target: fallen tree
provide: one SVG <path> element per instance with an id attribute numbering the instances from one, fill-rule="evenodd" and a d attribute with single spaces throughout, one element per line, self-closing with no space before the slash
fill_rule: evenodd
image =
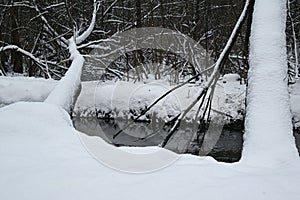
<path id="1" fill-rule="evenodd" d="M 246 114 L 245 125 L 245 132 L 244 136 L 245 140 L 243 147 L 241 162 L 246 163 L 256 163 L 257 165 L 277 167 L 284 163 L 289 165 L 300 159 L 295 144 L 295 140 L 292 129 L 292 118 L 290 110 L 290 103 L 288 89 L 288 84 L 286 40 L 286 0 L 255 0 L 254 10 L 250 41 L 250 55 L 249 59 L 250 69 L 248 73 L 248 85 Z"/>
<path id="2" fill-rule="evenodd" d="M 94 10 L 92 15 L 92 19 L 90 24 L 86 31 L 79 35 L 77 30 L 74 28 L 75 32 L 73 37 L 68 40 L 68 49 L 71 56 L 70 58 L 72 62 L 70 67 L 63 78 L 59 82 L 57 86 L 54 89 L 49 95 L 45 101 L 45 102 L 57 105 L 61 107 L 70 113 L 73 107 L 80 92 L 81 88 L 81 77 L 82 69 L 84 62 L 84 58 L 77 49 L 77 45 L 78 45 L 85 41 L 93 31 L 95 25 L 97 12 L 99 8 L 99 2 L 94 0 Z"/>
<path id="3" fill-rule="evenodd" d="M 247 0 L 245 4 L 244 8 L 230 36 L 221 54 L 216 62 L 213 66 L 213 70 L 207 81 L 205 83 L 199 90 L 193 101 L 185 108 L 183 112 L 176 116 L 169 122 L 167 124 L 173 124 L 169 131 L 167 135 L 160 145 L 160 146 L 165 147 L 170 139 L 176 131 L 179 126 L 181 122 L 189 111 L 200 101 L 201 102 L 195 117 L 196 121 L 203 121 L 205 117 L 209 118 L 209 114 L 211 110 L 211 103 L 213 96 L 214 88 L 216 83 L 219 78 L 220 72 L 223 72 L 225 62 L 241 30 L 243 24 L 247 16 L 251 10 L 251 6 L 253 6 L 253 0 Z M 152 103 L 135 118 L 134 118 L 133 122 L 128 124 L 127 126 L 123 127 L 123 130 L 129 127 L 132 123 L 136 121 L 144 115 L 155 105 L 169 94 L 175 90 L 190 82 L 196 78 L 204 72 L 200 72 L 188 80 L 181 84 L 168 91 L 158 98 Z M 204 105 L 204 111 L 199 119 L 197 119 L 200 111 Z M 113 139 L 123 132 L 121 130 L 114 134 Z M 212 68 L 209 68 L 203 71 L 209 71 Z M 208 99 L 205 103 L 205 98 L 206 96 Z"/>

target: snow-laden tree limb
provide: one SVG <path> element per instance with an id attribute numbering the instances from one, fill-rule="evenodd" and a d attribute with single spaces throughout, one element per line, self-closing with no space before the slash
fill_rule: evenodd
<path id="1" fill-rule="evenodd" d="M 295 30 L 295 24 L 291 14 L 290 0 L 287 0 L 287 4 L 288 14 L 289 17 L 291 22 L 291 26 L 293 38 L 294 47 L 293 47 L 295 59 L 295 67 L 294 65 L 295 78 L 299 78 L 299 64 L 298 51 L 297 42 L 297 38 Z"/>
<path id="2" fill-rule="evenodd" d="M 69 40 L 69 51 L 71 55 L 72 64 L 71 65 L 69 69 L 66 73 L 64 77 L 60 80 L 58 84 L 55 88 L 49 95 L 44 102 L 54 104 L 64 109 L 68 112 L 70 113 L 78 95 L 79 90 L 80 92 L 81 80 L 80 81 L 81 77 L 82 68 L 84 63 L 84 59 L 77 49 L 75 41 L 73 37 Z"/>
<path id="3" fill-rule="evenodd" d="M 148 104 L 147 108 L 142 111 L 138 116 L 133 119 L 132 123 L 130 123 L 124 127 L 119 131 L 113 135 L 113 139 L 117 137 L 120 133 L 129 127 L 135 122 L 136 122 L 152 108 L 159 102 L 167 96 L 176 90 L 189 83 L 194 80 L 200 76 L 204 73 L 212 69 L 213 69 L 214 65 L 202 71 L 184 82 L 172 88 L 159 97 L 155 100 L 149 105 Z M 178 116 L 174 118 L 176 120 L 179 116 L 178 114 Z M 173 121 L 172 119 L 171 121 Z"/>
<path id="4" fill-rule="evenodd" d="M 254 164 L 266 167 L 270 167 L 274 168 L 283 164 L 291 165 L 300 159 L 295 144 L 295 139 L 293 135 L 290 107 L 290 103 L 287 82 L 287 69 L 286 32 L 286 0 L 255 0 L 254 11 L 251 31 L 249 63 L 247 101 L 244 141 L 241 163 Z"/>
<path id="5" fill-rule="evenodd" d="M 34 10 L 39 14 L 30 20 L 32 20 L 36 18 L 40 18 L 43 22 L 44 24 L 44 28 L 45 28 L 47 32 L 52 33 L 62 42 L 58 42 L 59 45 L 63 47 L 67 47 L 66 45 L 68 42 L 69 41 L 62 36 L 65 34 L 60 34 L 55 31 L 53 27 L 49 24 L 48 20 L 45 18 L 43 14 L 48 11 L 46 11 L 46 10 L 56 8 L 56 7 L 61 6 L 65 4 L 64 2 L 55 4 L 48 6 L 42 10 L 45 10 L 44 12 L 41 12 L 37 5 L 37 4 L 35 0 L 33 0 L 33 5 L 29 2 L 31 1 L 13 2 L 12 4 L 8 4 L 4 5 L 5 4 L 0 4 L 0 7 L 24 7 L 29 8 Z"/>
<path id="6" fill-rule="evenodd" d="M 75 42 L 76 40 L 76 44 L 80 44 L 89 37 L 89 36 L 92 32 L 95 26 L 97 13 L 99 9 L 100 3 L 98 1 L 94 0 L 94 7 L 92 15 L 92 18 L 89 26 L 80 36 L 76 37 Z"/>
<path id="7" fill-rule="evenodd" d="M 5 51 L 12 50 L 17 51 L 28 57 L 34 61 L 34 62 L 38 64 L 39 67 L 44 67 L 42 68 L 41 68 L 44 72 L 46 68 L 48 68 L 47 64 L 49 64 L 59 66 L 57 62 L 50 61 L 44 60 L 42 60 L 36 57 L 31 53 L 21 48 L 16 45 L 8 45 L 4 47 L 0 47 L 0 52 Z M 62 68 L 64 68 L 63 66 Z M 50 76 L 49 78 L 51 78 Z"/>
<path id="8" fill-rule="evenodd" d="M 80 44 L 88 38 L 91 34 L 94 29 L 96 22 L 97 13 L 99 9 L 100 3 L 99 1 L 95 0 L 94 1 L 94 7 L 92 15 L 92 18 L 89 26 L 81 35 L 77 36 L 75 40 L 77 45 Z M 108 12 L 118 1 L 119 0 L 115 0 L 115 1 L 111 3 L 111 4 L 106 10 L 103 14 L 104 17 Z"/>
<path id="9" fill-rule="evenodd" d="M 66 3 L 62 2 L 61 3 L 53 4 L 44 8 L 46 10 L 51 9 L 57 7 L 62 6 Z"/>
<path id="10" fill-rule="evenodd" d="M 162 148 L 163 147 L 167 144 L 169 140 L 176 130 L 179 125 L 180 125 L 181 121 L 186 115 L 196 104 L 207 92 L 209 88 L 213 83 L 219 76 L 219 72 L 222 70 L 226 57 L 228 56 L 231 49 L 236 39 L 244 21 L 247 15 L 247 13 L 249 9 L 249 4 L 251 0 L 247 0 L 244 7 L 242 12 L 230 36 L 216 63 L 213 71 L 207 81 L 199 90 L 193 101 L 189 104 L 179 116 L 176 121 L 172 128 L 170 130 L 167 136 L 163 142 L 161 144 Z"/>
<path id="11" fill-rule="evenodd" d="M 54 104 L 64 109 L 70 113 L 73 107 L 80 92 L 81 88 L 81 79 L 82 69 L 84 62 L 84 58 L 78 50 L 77 45 L 85 41 L 89 37 L 93 30 L 95 25 L 97 12 L 99 8 L 99 2 L 94 0 L 94 9 L 92 19 L 90 24 L 86 31 L 83 32 L 80 36 L 76 36 L 76 34 L 68 40 L 68 49 L 71 56 L 70 58 L 72 61 L 71 65 L 69 69 L 66 73 L 64 77 L 60 80 L 58 84 L 55 88 L 49 95 L 44 102 Z"/>
<path id="12" fill-rule="evenodd" d="M 41 19 L 44 23 L 44 28 L 50 33 L 52 33 L 62 41 L 64 43 L 58 43 L 60 46 L 65 47 L 66 47 L 66 44 L 68 44 L 68 40 L 66 39 L 61 35 L 56 32 L 48 22 L 48 21 L 41 12 L 34 0 L 35 5 L 33 7 L 39 15 Z M 59 36 L 61 37 L 58 37 Z"/>
<path id="13" fill-rule="evenodd" d="M 87 47 L 94 48 L 98 48 L 96 47 L 106 49 L 110 47 L 105 47 L 100 45 L 96 45 L 94 44 L 98 44 L 102 42 L 112 42 L 116 43 L 120 42 L 114 39 L 106 38 L 108 39 L 102 39 L 88 42 L 88 43 L 83 44 L 79 46 L 78 45 L 78 49 L 81 49 Z"/>

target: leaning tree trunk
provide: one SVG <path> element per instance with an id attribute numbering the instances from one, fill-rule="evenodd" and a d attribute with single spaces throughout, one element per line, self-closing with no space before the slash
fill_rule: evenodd
<path id="1" fill-rule="evenodd" d="M 250 68 L 248 74 L 248 83 L 247 104 L 243 153 L 241 161 L 245 163 L 273 167 L 292 162 L 299 159 L 293 135 L 290 108 L 290 104 L 287 83 L 288 79 L 287 74 L 287 68 L 286 37 L 285 33 L 286 23 L 286 0 L 255 0 L 254 10 L 250 41 L 250 53 L 249 62 Z"/>

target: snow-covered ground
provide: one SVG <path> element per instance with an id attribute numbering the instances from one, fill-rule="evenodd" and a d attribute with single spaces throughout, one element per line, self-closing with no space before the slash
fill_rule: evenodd
<path id="1" fill-rule="evenodd" d="M 282 163 L 272 166 L 256 166 L 256 162 L 249 165 L 242 163 L 231 164 L 219 163 L 209 157 L 197 157 L 189 155 L 182 155 L 170 166 L 152 173 L 140 174 L 132 174 L 124 173 L 108 168 L 89 154 L 80 141 L 78 134 L 84 137 L 73 128 L 69 115 L 62 109 L 54 105 L 43 103 L 27 103 L 23 102 L 0 108 L 0 157 L 1 161 L 0 170 L 0 199 L 31 199 L 111 199 L 133 199 L 191 199 L 201 198 L 210 199 L 247 199 L 251 200 L 256 199 L 276 200 L 287 199 L 299 199 L 300 195 L 299 187 L 300 181 L 300 165 L 299 161 L 292 160 L 288 163 Z M 101 144 L 103 140 L 97 137 L 92 139 L 97 143 Z M 135 147 L 130 151 L 139 151 Z"/>
<path id="2" fill-rule="evenodd" d="M 133 106 L 137 106 L 136 102 L 146 102 L 142 105 L 146 105 L 150 103 L 159 95 L 171 88 L 169 84 L 163 81 L 159 81 L 156 83 L 149 84 L 139 83 L 134 84 L 131 82 L 119 82 L 117 90 L 116 89 L 116 82 L 103 83 L 95 81 L 90 81 L 86 82 L 82 82 L 82 90 L 74 109 L 74 116 L 85 117 L 93 117 L 96 113 L 96 106 L 98 111 L 101 110 L 107 112 L 114 110 L 113 108 L 126 113 L 130 107 L 128 100 L 131 100 Z M 21 101 L 32 102 L 40 102 L 44 101 L 57 84 L 57 81 L 49 79 L 21 77 L 6 77 L 0 76 L 0 107 Z M 221 111 L 233 117 L 233 119 L 239 119 L 243 117 L 245 106 L 245 85 L 239 85 L 238 76 L 233 74 L 231 75 L 227 75 L 218 81 L 216 93 L 222 91 L 225 95 L 225 100 L 221 98 L 224 109 L 218 111 Z M 196 90 L 196 86 L 191 85 L 187 85 L 177 91 L 175 98 L 174 95 L 169 95 L 174 98 L 169 98 L 168 104 L 174 105 L 168 107 L 169 112 L 178 113 L 178 108 L 182 108 L 184 103 L 187 104 Z M 300 81 L 298 81 L 290 87 L 291 108 L 296 128 L 300 127 Z M 135 98 L 119 99 L 120 101 L 112 101 L 112 95 L 116 95 L 116 93 L 122 89 L 129 91 L 135 91 Z M 152 89 L 152 93 L 148 91 L 148 95 L 142 97 L 137 94 L 146 89 Z M 220 103 L 220 95 L 216 95 L 213 100 L 215 105 Z M 163 110 L 166 111 L 166 100 L 163 100 L 165 107 Z M 97 90 L 98 95 L 94 96 Z M 227 117 L 226 119 L 232 119 Z"/>
<path id="3" fill-rule="evenodd" d="M 82 82 L 82 90 L 75 106 L 73 115 L 79 117 L 96 117 L 96 110 L 104 114 L 109 113 L 113 116 L 131 117 L 130 110 L 134 110 L 139 111 L 152 103 L 157 98 L 173 87 L 166 81 L 159 80 L 157 81 L 150 81 L 146 83 L 140 82 L 135 83 L 122 81 L 116 82 L 106 82 L 106 83 L 94 81 Z M 6 105 L 12 103 L 20 101 L 44 101 L 47 96 L 56 85 L 56 81 L 52 80 L 36 79 L 32 78 L 18 77 L 8 78 L 10 77 L 0 77 L 0 104 Z M 215 90 L 215 94 L 213 100 L 213 106 L 212 117 L 216 111 L 229 115 L 224 117 L 229 120 L 232 119 L 242 119 L 244 110 L 245 85 L 241 85 L 238 80 L 239 76 L 234 74 L 227 74 L 218 83 Z M 159 117 L 168 120 L 176 115 L 189 104 L 191 100 L 197 92 L 199 85 L 187 84 L 169 95 L 151 109 L 152 113 L 156 113 Z M 188 118 L 192 119 L 196 112 L 199 105 L 198 103 L 189 113 Z"/>
<path id="4" fill-rule="evenodd" d="M 177 155 L 159 147 L 143 148 L 117 148 L 105 143 L 100 137 L 90 137 L 75 130 L 68 112 L 78 85 L 83 60 L 78 51 L 73 60 L 71 73 L 56 86 L 45 102 L 19 102 L 0 108 L 0 199 L 125 199 L 199 199 L 251 199 L 279 200 L 283 199 L 298 200 L 300 196 L 300 161 L 292 136 L 287 87 L 284 80 L 286 75 L 285 34 L 285 0 L 256 1 L 251 38 L 249 85 L 246 130 L 242 155 L 242 159 L 238 163 L 232 164 L 217 162 L 209 157 L 199 157 L 188 155 Z M 154 172 L 135 174 L 125 173 L 108 167 L 109 163 L 133 168 L 137 166 L 160 165 L 165 159 L 176 158 L 169 165 Z M 146 87 L 142 85 L 142 89 L 136 88 L 129 95 L 134 97 L 126 105 L 139 107 L 140 101 L 145 101 L 158 95 L 153 90 L 162 92 L 162 88 L 157 86 Z M 167 109 L 163 108 L 163 102 L 159 109 L 169 111 L 183 103 L 190 94 L 185 90 L 166 101 Z M 96 91 L 96 97 L 117 94 L 129 96 L 121 83 L 120 92 L 114 92 L 117 88 L 109 88 L 107 92 Z M 15 101 L 22 100 L 22 94 L 12 94 L 8 97 L 4 95 L 9 91 L 2 93 L 4 99 L 9 98 L 8 103 Z M 86 38 L 93 28 L 95 20 L 95 13 L 91 25 L 76 41 L 80 42 Z M 98 161 L 94 150 L 100 147 L 99 154 L 108 161 L 104 163 Z M 147 159 L 128 159 L 135 157 L 145 157 L 145 153 L 158 156 Z M 121 105 L 126 98 L 115 96 L 116 105 Z M 133 156 L 121 157 L 120 150 Z M 149 91 L 146 99 L 140 94 Z M 178 105 L 172 103 L 178 99 Z M 234 91 L 231 84 L 229 91 Z M 39 96 L 36 100 L 44 98 Z M 85 148 L 88 143 L 90 148 Z M 66 100 L 63 95 L 67 94 Z M 12 85 L 11 90 L 15 91 Z M 226 102 L 226 92 L 224 100 Z"/>
<path id="5" fill-rule="evenodd" d="M 2 106 L 6 105 L 20 101 L 29 101 L 40 102 L 45 100 L 49 94 L 57 84 L 57 81 L 50 79 L 36 78 L 30 77 L 8 77 L 0 76 L 0 106 Z"/>
<path id="6" fill-rule="evenodd" d="M 82 82 L 82 91 L 75 106 L 74 113 L 75 116 L 84 117 L 92 117 L 96 115 L 96 110 L 103 116 L 108 113 L 113 117 L 129 117 L 133 114 L 129 110 L 139 111 L 150 105 L 155 100 L 174 86 L 170 86 L 167 81 L 160 80 L 156 81 L 151 81 L 147 83 L 139 82 L 134 83 L 122 81 L 116 82 Z M 212 116 L 215 117 L 214 112 L 228 114 L 223 118 L 230 119 L 240 119 L 243 117 L 245 94 L 245 85 L 240 85 L 239 79 L 238 75 L 230 74 L 224 76 L 222 80 L 219 81 L 216 87 L 212 105 L 213 109 Z M 190 103 L 193 98 L 197 93 L 199 86 L 194 84 L 187 84 L 171 93 L 150 110 L 151 114 L 156 113 L 158 117 L 168 120 L 175 116 Z M 197 111 L 199 104 L 196 104 L 186 117 L 191 120 Z"/>
<path id="7" fill-rule="evenodd" d="M 133 199 L 195 199 L 200 197 L 207 199 L 273 199 L 299 199 L 300 193 L 298 187 L 300 183 L 300 158 L 279 160 L 277 155 L 269 154 L 268 160 L 272 165 L 255 158 L 245 149 L 240 162 L 232 164 L 218 162 L 210 157 L 200 157 L 189 155 L 176 155 L 176 159 L 166 167 L 150 173 L 133 174 L 122 172 L 108 167 L 106 163 L 99 162 L 89 148 L 85 146 L 83 141 L 90 141 L 93 147 L 99 146 L 106 147 L 102 152 L 108 160 L 115 153 L 107 150 L 116 148 L 104 142 L 101 138 L 88 136 L 75 130 L 69 115 L 66 111 L 57 105 L 33 101 L 43 101 L 58 83 L 55 81 L 29 78 L 14 78 L 0 77 L 0 90 L 1 104 L 11 104 L 0 109 L 0 157 L 1 161 L 0 170 L 0 199 Z M 162 81 L 150 84 L 118 82 L 119 85 L 108 83 L 97 85 L 97 82 L 84 82 L 82 92 L 75 108 L 76 112 L 82 111 L 82 116 L 89 116 L 95 109 L 95 105 L 109 110 L 113 104 L 120 112 L 131 106 L 140 106 L 142 102 L 150 103 L 159 95 L 171 87 Z M 225 103 L 224 110 L 219 110 L 233 116 L 238 116 L 237 112 L 243 104 L 245 96 L 245 86 L 239 84 L 237 75 L 227 75 L 218 82 L 216 93 Z M 145 166 L 150 163 L 159 165 L 158 161 L 166 155 L 175 154 L 158 147 L 146 148 L 117 148 L 126 152 L 138 154 L 157 152 L 158 159 L 153 158 L 149 160 L 131 160 L 123 156 L 118 157 L 118 162 L 123 163 L 130 167 Z M 175 112 L 186 104 L 197 88 L 192 85 L 187 85 L 161 104 L 157 111 Z M 299 82 L 291 87 L 291 99 L 294 117 L 299 116 Z M 259 138 L 249 135 L 244 141 L 258 142 Z M 281 144 L 270 144 L 264 148 L 274 147 Z M 218 98 L 214 98 L 214 105 L 218 105 Z M 257 156 L 263 152 L 258 151 Z M 19 101 L 31 101 L 15 103 Z M 115 96 L 121 94 L 125 96 Z"/>

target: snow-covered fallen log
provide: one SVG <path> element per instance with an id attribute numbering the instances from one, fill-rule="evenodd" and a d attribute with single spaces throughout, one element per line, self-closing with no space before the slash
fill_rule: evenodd
<path id="1" fill-rule="evenodd" d="M 45 101 L 47 103 L 49 103 L 57 105 L 63 108 L 68 112 L 71 112 L 72 109 L 80 92 L 81 88 L 81 78 L 82 68 L 84 63 L 84 59 L 77 49 L 76 44 L 73 37 L 69 41 L 69 51 L 71 55 L 72 64 L 71 65 L 69 69 L 66 73 L 64 77 L 60 80 L 58 84 L 55 88 L 49 95 Z"/>
<path id="2" fill-rule="evenodd" d="M 59 82 L 55 89 L 50 93 L 45 102 L 57 105 L 63 108 L 69 113 L 71 113 L 74 105 L 80 92 L 81 88 L 81 79 L 82 69 L 84 62 L 84 58 L 77 49 L 77 45 L 79 45 L 87 39 L 91 34 L 95 26 L 96 21 L 97 13 L 99 9 L 100 1 L 94 0 L 93 4 L 94 8 L 91 21 L 88 28 L 84 32 L 80 34 L 76 28 L 76 21 L 74 28 L 75 32 L 73 37 L 68 40 L 68 49 L 71 56 L 70 58 L 72 62 L 70 67 L 63 78 Z"/>
<path id="3" fill-rule="evenodd" d="M 286 24 L 286 0 L 256 0 L 254 9 L 251 35 L 250 42 L 250 69 L 248 75 L 248 88 L 244 144 L 242 156 L 242 162 L 253 163 L 269 166 L 277 166 L 286 163 L 292 163 L 299 160 L 299 156 L 295 144 L 295 140 L 293 136 L 291 116 L 287 82 L 287 71 L 286 36 L 285 32 Z"/>

